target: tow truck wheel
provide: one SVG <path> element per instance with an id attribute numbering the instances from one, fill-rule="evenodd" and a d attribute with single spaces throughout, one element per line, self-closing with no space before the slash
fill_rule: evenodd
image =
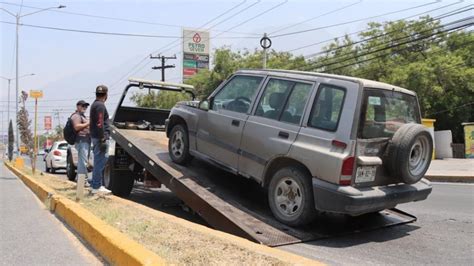
<path id="1" fill-rule="evenodd" d="M 312 191 L 311 177 L 304 171 L 298 167 L 289 166 L 278 170 L 273 176 L 270 182 L 268 190 L 268 199 L 271 210 L 276 219 L 285 224 L 292 226 L 298 226 L 306 224 L 312 221 L 316 214 Z"/>
<path id="2" fill-rule="evenodd" d="M 169 154 L 171 158 L 175 163 L 183 165 L 187 164 L 191 160 L 191 156 L 189 153 L 189 141 L 188 132 L 185 126 L 181 124 L 176 124 L 172 129 L 170 135 L 168 146 Z"/>
<path id="3" fill-rule="evenodd" d="M 72 156 L 70 154 L 67 158 L 66 171 L 68 179 L 68 180 L 73 181 L 77 180 L 76 179 L 76 173 L 74 165 L 72 160 Z"/>
<path id="4" fill-rule="evenodd" d="M 103 181 L 105 187 L 111 190 L 113 194 L 120 197 L 124 197 L 124 198 L 129 196 L 133 188 L 134 182 L 134 177 L 132 172 L 125 170 L 114 170 L 111 165 L 110 158 L 107 163 L 104 170 Z"/>

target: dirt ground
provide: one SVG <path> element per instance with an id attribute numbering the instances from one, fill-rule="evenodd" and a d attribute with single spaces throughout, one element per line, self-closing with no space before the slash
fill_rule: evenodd
<path id="1" fill-rule="evenodd" d="M 165 259 L 172 264 L 221 265 L 285 265 L 288 264 L 275 258 L 261 254 L 251 250 L 245 249 L 223 240 L 182 226 L 165 219 L 159 219 L 141 210 L 130 207 L 113 200 L 113 197 L 105 196 L 95 196 L 87 195 L 80 204 L 105 222 Z M 71 200 L 75 199 L 76 187 L 75 183 L 48 174 L 38 173 L 33 177 L 31 171 L 25 170 L 26 173 Z"/>

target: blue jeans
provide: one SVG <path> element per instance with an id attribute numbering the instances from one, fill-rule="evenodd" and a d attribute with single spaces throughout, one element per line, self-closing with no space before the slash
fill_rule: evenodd
<path id="1" fill-rule="evenodd" d="M 93 149 L 94 159 L 94 164 L 92 178 L 92 183 L 91 185 L 93 189 L 98 189 L 101 185 L 102 187 L 104 169 L 108 159 L 108 150 L 109 142 L 107 139 L 106 144 L 106 149 L 103 151 L 101 151 L 101 143 L 100 139 L 92 138 Z"/>
<path id="2" fill-rule="evenodd" d="M 88 160 L 90 149 L 90 144 L 88 141 L 84 140 L 79 140 L 79 142 L 75 143 L 75 147 L 78 152 L 78 156 L 77 171 L 78 174 L 87 174 L 88 172 L 87 168 Z"/>

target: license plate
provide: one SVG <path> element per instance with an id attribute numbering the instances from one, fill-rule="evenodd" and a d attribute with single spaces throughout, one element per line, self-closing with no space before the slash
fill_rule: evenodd
<path id="1" fill-rule="evenodd" d="M 375 180 L 376 168 L 378 167 L 374 166 L 365 166 L 361 167 L 358 167 L 357 169 L 355 181 L 357 183 L 371 182 Z"/>

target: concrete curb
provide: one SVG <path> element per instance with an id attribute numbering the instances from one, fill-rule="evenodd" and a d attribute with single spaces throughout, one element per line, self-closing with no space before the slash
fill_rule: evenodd
<path id="1" fill-rule="evenodd" d="M 14 173 L 39 197 L 41 201 L 50 206 L 50 210 L 58 216 L 71 227 L 99 253 L 110 262 L 115 265 L 165 265 L 166 261 L 154 253 L 135 242 L 114 228 L 110 226 L 76 203 L 62 196 L 53 194 L 53 190 L 37 182 L 11 165 L 5 162 L 5 165 Z"/>
<path id="2" fill-rule="evenodd" d="M 5 162 L 5 165 L 21 179 L 46 205 L 49 199 L 50 210 L 55 213 L 75 230 L 102 255 L 109 261 L 117 265 L 162 265 L 167 264 L 165 260 L 154 253 L 148 250 L 104 222 L 82 207 L 78 204 L 62 196 L 55 195 L 53 190 L 37 182 L 11 165 Z M 233 235 L 212 229 L 150 208 L 115 196 L 108 196 L 113 200 L 117 201 L 125 205 L 142 210 L 160 219 L 166 219 L 174 223 L 189 229 L 193 230 L 218 238 L 222 239 L 238 246 L 255 252 L 264 255 L 272 257 L 293 265 L 324 265 L 323 263 L 296 255 L 285 251 L 267 247 Z"/>
<path id="3" fill-rule="evenodd" d="M 425 178 L 429 180 L 429 181 L 438 182 L 449 182 L 468 183 L 474 183 L 474 176 L 463 176 L 443 175 L 425 175 L 424 179 Z"/>

